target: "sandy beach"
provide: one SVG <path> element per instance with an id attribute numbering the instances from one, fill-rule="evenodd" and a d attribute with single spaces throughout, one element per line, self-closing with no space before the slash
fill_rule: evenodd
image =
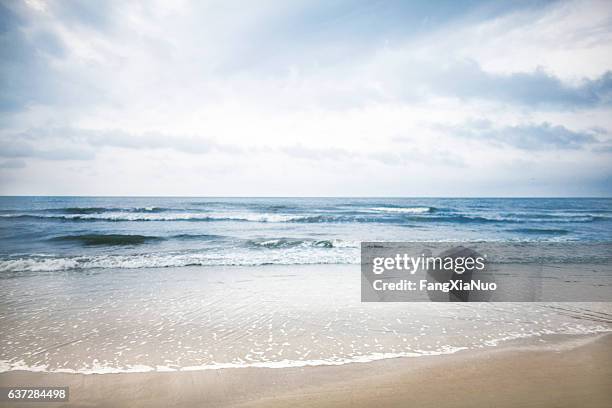
<path id="1" fill-rule="evenodd" d="M 295 368 L 247 368 L 159 373 L 96 374 L 90 375 L 15 371 L 0 374 L 0 386 L 70 386 L 70 402 L 49 404 L 53 406 L 88 407 L 272 407 L 278 406 L 321 407 L 375 406 L 382 407 L 414 406 L 425 407 L 517 407 L 609 407 L 612 403 L 612 335 L 594 336 L 566 336 L 545 346 L 523 345 L 419 358 L 399 358 L 367 363 Z M 41 403 L 16 403 L 5 406 L 41 406 Z"/>

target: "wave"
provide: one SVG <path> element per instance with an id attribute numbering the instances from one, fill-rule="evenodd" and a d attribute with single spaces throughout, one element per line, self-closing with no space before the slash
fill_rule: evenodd
<path id="1" fill-rule="evenodd" d="M 54 241 L 77 242 L 87 246 L 110 246 L 133 245 L 140 245 L 150 241 L 163 240 L 159 237 L 138 235 L 110 234 L 84 234 L 82 235 L 70 235 L 55 237 L 49 240 Z"/>
<path id="2" fill-rule="evenodd" d="M 98 214 L 112 212 L 133 212 L 154 213 L 170 211 L 178 211 L 178 209 L 165 208 L 152 206 L 150 207 L 134 207 L 128 208 L 106 207 L 76 207 L 54 208 L 47 208 L 40 211 L 44 213 L 63 214 L 77 215 Z"/>
<path id="3" fill-rule="evenodd" d="M 78 214 L 93 214 L 107 212 L 109 209 L 102 207 L 67 207 L 69 208 L 47 209 L 41 211 L 51 213 L 57 213 Z"/>
<path id="4" fill-rule="evenodd" d="M 511 229 L 507 231 L 511 232 L 515 232 L 525 234 L 548 235 L 565 235 L 571 232 L 565 229 L 561 229 L 549 228 L 551 229 L 543 228 L 518 228 L 516 229 Z"/>
<path id="5" fill-rule="evenodd" d="M 167 240 L 171 239 L 183 241 L 210 241 L 221 240 L 228 237 L 219 235 L 205 234 L 178 234 L 165 237 L 128 234 L 92 234 L 71 235 L 59 236 L 48 239 L 48 241 L 55 242 L 76 242 L 86 246 L 119 246 L 124 245 L 128 246 L 144 244 L 149 242 Z M 296 239 L 285 238 L 264 238 L 260 239 L 246 240 L 246 247 L 279 249 L 282 248 L 305 247 L 328 248 L 359 248 L 359 242 L 334 239 L 330 240 Z"/>
<path id="6" fill-rule="evenodd" d="M 157 236 L 150 236 L 130 234 L 100 234 L 90 233 L 92 234 L 72 235 L 59 236 L 48 239 L 48 241 L 55 242 L 76 242 L 86 246 L 116 246 L 127 245 L 125 246 L 138 245 L 158 241 L 162 241 L 171 239 L 183 241 L 205 241 L 220 240 L 226 237 L 220 235 L 202 234 L 178 234 L 165 237 Z"/>
<path id="7" fill-rule="evenodd" d="M 539 222 L 543 223 L 585 223 L 610 220 L 608 216 L 592 214 L 575 215 L 535 214 L 507 214 L 493 215 L 450 213 L 431 207 L 369 207 L 368 209 L 351 213 L 328 213 L 298 214 L 255 212 L 194 212 L 187 210 L 175 210 L 164 208 L 150 207 L 144 212 L 140 209 L 132 209 L 128 211 L 106 211 L 100 212 L 100 208 L 80 208 L 72 214 L 64 213 L 10 213 L 0 214 L 0 219 L 29 219 L 36 220 L 81 221 L 129 222 L 151 221 L 166 222 L 176 221 L 209 222 L 234 221 L 239 222 L 282 223 L 389 223 L 404 224 L 408 222 L 443 223 L 503 223 L 514 224 Z"/>
<path id="8" fill-rule="evenodd" d="M 585 212 L 565 212 L 543 213 L 526 213 L 524 212 L 502 213 L 502 216 L 511 219 L 525 219 L 537 221 L 545 221 L 556 220 L 573 222 L 571 221 L 589 221 L 610 219 L 610 216 L 597 212 Z"/>
<path id="9" fill-rule="evenodd" d="M 214 362 L 191 366 L 175 366 L 151 364 L 117 365 L 112 365 L 107 362 L 103 364 L 96 360 L 79 368 L 57 368 L 44 364 L 28 364 L 22 359 L 0 360 L 0 373 L 15 371 L 93 375 L 160 372 L 184 372 L 226 369 L 260 368 L 277 369 L 296 368 L 314 366 L 340 366 L 348 364 L 365 363 L 398 358 L 419 358 L 444 355 L 451 355 L 463 351 L 504 346 L 512 342 L 523 341 L 544 336 L 557 336 L 567 341 L 554 344 L 558 347 L 574 348 L 578 343 L 569 337 L 586 337 L 581 341 L 591 341 L 595 336 L 608 335 L 612 330 L 609 326 L 601 325 L 590 326 L 579 324 L 567 324 L 555 329 L 542 328 L 536 330 L 521 332 L 500 332 L 480 344 L 473 344 L 469 346 L 461 346 L 449 344 L 441 344 L 430 350 L 393 351 L 387 352 L 380 351 L 354 355 L 339 356 L 317 359 L 291 359 L 245 362 Z"/>
<path id="10" fill-rule="evenodd" d="M 359 252 L 357 248 L 348 247 L 344 248 L 310 247 L 309 251 L 302 248 L 278 248 L 274 251 L 255 251 L 251 250 L 226 253 L 148 253 L 129 255 L 106 254 L 102 255 L 57 257 L 53 256 L 44 256 L 12 258 L 0 260 L 0 272 L 48 272 L 70 270 L 108 269 L 130 269 L 180 267 L 193 266 L 250 266 L 273 265 L 302 265 L 325 264 L 359 264 Z"/>
<path id="11" fill-rule="evenodd" d="M 312 360 L 293 360 L 289 359 L 239 363 L 235 362 L 202 364 L 195 366 L 173 367 L 164 366 L 132 365 L 121 367 L 101 364 L 95 360 L 91 366 L 78 369 L 62 368 L 51 369 L 46 365 L 28 365 L 23 360 L 17 361 L 0 360 L 0 373 L 12 371 L 22 371 L 56 373 L 81 374 L 86 375 L 95 374 L 99 375 L 104 374 L 138 373 L 157 372 L 184 372 L 213 370 L 233 368 L 270 368 L 274 369 L 316 366 L 339 366 L 352 363 L 364 363 L 388 359 L 404 357 L 423 357 L 453 354 L 459 351 L 467 350 L 467 347 L 458 347 L 447 345 L 442 345 L 436 350 L 426 350 L 399 352 L 376 352 L 362 355 Z"/>
<path id="12" fill-rule="evenodd" d="M 275 249 L 282 248 L 304 247 L 327 248 L 359 248 L 359 241 L 351 241 L 332 239 L 334 240 L 306 240 L 283 238 L 278 238 L 276 239 L 270 239 L 248 240 L 248 245 L 259 248 L 271 248 Z"/>
<path id="13" fill-rule="evenodd" d="M 220 235 L 206 234 L 178 234 L 170 237 L 170 238 L 179 240 L 183 240 L 187 241 L 192 240 L 215 240 L 225 238 L 225 237 Z"/>
<path id="14" fill-rule="evenodd" d="M 434 207 L 403 207 L 387 206 L 382 207 L 371 207 L 366 210 L 377 212 L 400 213 L 417 214 L 435 213 L 438 210 Z"/>
<path id="15" fill-rule="evenodd" d="M 0 214 L 0 218 L 11 219 L 29 219 L 71 221 L 106 221 L 110 222 L 131 221 L 193 221 L 197 222 L 218 221 L 238 221 L 261 222 L 289 222 L 303 217 L 293 215 L 257 213 L 233 214 L 229 213 L 225 214 L 199 213 L 176 213 L 166 214 L 146 213 L 118 212 L 116 213 L 65 214 L 61 215 L 49 214 Z"/>
<path id="16" fill-rule="evenodd" d="M 264 248 L 286 248 L 300 246 L 305 244 L 305 241 L 301 240 L 295 240 L 289 239 L 282 238 L 278 239 L 272 239 L 250 240 L 249 239 L 248 244 L 255 247 Z"/>

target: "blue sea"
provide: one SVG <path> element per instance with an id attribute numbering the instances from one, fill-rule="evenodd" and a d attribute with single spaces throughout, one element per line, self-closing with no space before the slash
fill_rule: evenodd
<path id="1" fill-rule="evenodd" d="M 612 240 L 612 199 L 570 198 L 537 199 L 533 198 L 484 199 L 402 198 L 200 198 L 42 197 L 1 197 L 0 202 L 0 270 L 13 272 L 105 268 L 137 268 L 206 265 L 327 264 L 344 264 L 359 263 L 359 241 L 573 241 L 606 242 Z"/>
<path id="2" fill-rule="evenodd" d="M 567 242 L 578 245 L 612 241 L 612 199 L 278 198 L 171 198 L 1 197 L 0 204 L 0 372 L 18 370 L 91 374 L 198 370 L 250 367 L 288 367 L 353 363 L 400 357 L 422 357 L 528 342 L 530 346 L 555 347 L 557 338 L 587 339 L 612 330 L 612 303 L 364 303 L 360 297 L 360 241 L 422 241 Z M 611 290 L 611 286 L 587 274 L 581 279 L 600 291 Z"/>

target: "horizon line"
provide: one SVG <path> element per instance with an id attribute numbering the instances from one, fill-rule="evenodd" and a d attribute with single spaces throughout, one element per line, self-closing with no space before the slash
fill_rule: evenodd
<path id="1" fill-rule="evenodd" d="M 224 198 L 241 199 L 239 198 L 250 199 L 308 199 L 316 198 L 329 199 L 338 198 L 369 199 L 381 198 L 388 199 L 611 199 L 612 196 L 384 196 L 380 195 L 372 196 L 295 196 L 235 196 L 213 195 L 45 195 L 41 194 L 29 195 L 8 195 L 0 194 L 0 198 L 28 198 L 49 197 L 72 198 L 211 198 L 215 199 Z"/>

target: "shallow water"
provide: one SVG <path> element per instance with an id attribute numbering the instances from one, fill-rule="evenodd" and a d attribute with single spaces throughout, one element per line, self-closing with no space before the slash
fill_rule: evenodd
<path id="1" fill-rule="evenodd" d="M 327 265 L 323 266 L 195 267 L 183 268 L 52 272 L 25 275 L 3 281 L 0 358 L 3 370 L 20 369 L 90 373 L 259 366 L 272 367 L 345 363 L 400 356 L 423 356 L 498 345 L 508 340 L 531 337 L 536 339 L 548 334 L 584 334 L 612 331 L 612 303 L 570 304 L 509 303 L 483 304 L 395 303 L 396 304 L 360 303 L 359 271 L 357 266 Z"/>

